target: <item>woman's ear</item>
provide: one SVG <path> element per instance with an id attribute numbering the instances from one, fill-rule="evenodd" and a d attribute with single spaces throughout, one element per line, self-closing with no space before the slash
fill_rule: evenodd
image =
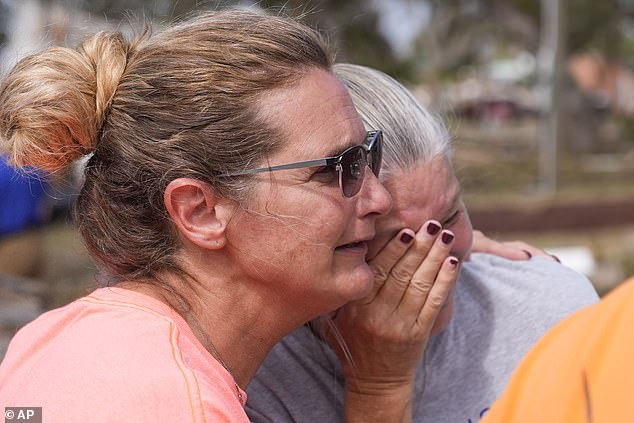
<path id="1" fill-rule="evenodd" d="M 227 244 L 226 233 L 227 224 L 233 213 L 233 204 L 219 197 L 209 184 L 195 179 L 185 178 L 179 178 L 170 182 L 164 191 L 164 204 L 176 228 L 181 236 L 200 247 L 211 250 L 223 248 Z"/>

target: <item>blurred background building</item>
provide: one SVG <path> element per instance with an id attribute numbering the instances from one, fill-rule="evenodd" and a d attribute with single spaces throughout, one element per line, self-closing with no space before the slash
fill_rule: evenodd
<path id="1" fill-rule="evenodd" d="M 454 137 L 456 169 L 464 184 L 466 201 L 476 226 L 499 240 L 524 239 L 558 254 L 566 264 L 588 275 L 602 295 L 634 271 L 634 0 L 283 0 L 279 1 L 121 0 L 0 0 L 0 74 L 26 54 L 49 45 L 75 46 L 84 36 L 99 30 L 140 31 L 148 21 L 159 28 L 194 11 L 229 6 L 280 9 L 320 29 L 336 48 L 338 59 L 376 67 L 404 81 L 428 107 L 446 119 Z M 38 240 L 13 255 L 25 257 L 40 254 L 28 273 L 0 268 L 0 349 L 16 328 L 46 309 L 65 303 L 93 288 L 95 271 L 70 223 L 69 211 L 80 182 L 80 167 L 66 175 L 54 175 L 46 189 L 47 219 L 38 229 Z M 3 242 L 16 239 L 15 234 L 0 236 L 0 255 Z M 18 211 L 0 198 L 0 207 L 8 208 Z"/>

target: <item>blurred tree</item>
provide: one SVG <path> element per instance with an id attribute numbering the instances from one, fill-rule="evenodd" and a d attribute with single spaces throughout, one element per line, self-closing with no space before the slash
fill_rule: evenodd
<path id="1" fill-rule="evenodd" d="M 428 72 L 437 73 L 454 72 L 463 66 L 476 63 L 490 42 L 502 44 L 514 44 L 529 51 L 537 52 L 540 21 L 539 1 L 532 0 L 432 0 L 433 16 L 430 26 L 421 37 L 419 53 L 429 57 L 426 64 Z M 591 50 L 601 51 L 608 58 L 623 57 L 624 49 L 623 19 L 628 9 L 616 0 L 567 0 L 565 10 L 569 18 L 565 40 L 569 54 Z"/>
<path id="2" fill-rule="evenodd" d="M 533 0 L 433 0 L 433 17 L 428 28 L 420 37 L 417 49 L 419 56 L 426 58 L 421 63 L 421 76 L 431 87 L 432 94 L 438 91 L 440 78 L 461 78 L 461 71 L 480 67 L 490 62 L 498 52 L 525 50 L 537 54 L 540 40 L 539 31 L 543 22 L 540 2 Z M 566 0 L 562 7 L 566 23 L 561 44 L 566 47 L 561 59 L 564 64 L 570 54 L 586 52 L 598 52 L 608 61 L 621 60 L 628 55 L 628 49 L 634 49 L 634 43 L 627 41 L 625 20 L 632 15 L 634 7 L 631 0 Z M 599 132 L 604 115 L 597 113 L 597 105 L 593 98 L 580 92 L 570 79 L 560 75 L 556 79 L 567 84 L 559 99 L 561 118 L 560 140 L 566 151 L 587 152 L 598 150 L 600 144 Z M 565 65 L 561 65 L 561 72 L 565 74 Z"/>
<path id="3" fill-rule="evenodd" d="M 338 59 L 373 66 L 406 80 L 434 79 L 439 75 L 450 75 L 465 66 L 489 59 L 482 56 L 492 43 L 515 44 L 529 51 L 537 52 L 540 10 L 538 1 L 532 0 L 407 0 L 413 2 L 429 4 L 432 11 L 430 23 L 420 38 L 413 56 L 402 58 L 397 56 L 383 34 L 378 29 L 379 15 L 373 5 L 375 1 L 361 0 L 261 0 L 257 1 L 239 0 L 39 0 L 43 2 L 58 2 L 115 20 L 131 15 L 140 19 L 160 19 L 169 20 L 183 16 L 193 10 L 215 8 L 226 5 L 248 5 L 254 3 L 264 8 L 283 8 L 288 13 L 304 16 L 305 20 L 328 34 L 338 51 Z M 606 53 L 610 57 L 618 57 L 632 46 L 624 42 L 622 18 L 625 11 L 632 13 L 633 6 L 631 0 L 567 0 L 567 13 L 573 17 L 568 24 L 567 44 L 571 53 L 593 48 Z"/>
<path id="4" fill-rule="evenodd" d="M 451 75 L 466 66 L 477 64 L 483 60 L 490 60 L 488 54 L 492 45 L 514 44 L 530 51 L 536 51 L 538 42 L 538 25 L 516 1 L 500 0 L 436 0 L 431 2 L 432 8 L 432 18 L 429 26 L 421 35 L 417 50 L 422 56 L 428 58 L 422 65 L 423 76 L 435 79 L 437 75 Z"/>
<path id="5" fill-rule="evenodd" d="M 115 20 L 123 19 L 132 15 L 138 18 L 154 18 L 160 16 L 166 16 L 171 13 L 174 9 L 183 7 L 192 10 L 196 7 L 196 0 L 180 0 L 176 3 L 171 0 L 61 0 L 70 7 L 81 8 L 91 13 L 97 14 Z"/>
<path id="6" fill-rule="evenodd" d="M 413 72 L 414 58 L 399 59 L 395 54 L 391 46 L 385 37 L 379 30 L 379 14 L 368 0 L 316 0 L 308 2 L 304 0 L 264 0 L 258 3 L 263 7 L 283 8 L 286 12 L 296 16 L 302 16 L 304 21 L 325 33 L 337 52 L 337 60 L 361 64 L 373 67 L 406 80 L 410 80 L 414 77 Z"/>
<path id="7" fill-rule="evenodd" d="M 600 1 L 588 0 L 568 0 L 568 12 L 569 16 L 568 23 L 567 40 L 570 53 L 574 53 L 592 50 L 600 51 L 607 59 L 614 59 L 622 57 L 623 40 L 624 38 L 622 21 L 624 16 L 616 0 L 604 0 Z"/>
<path id="8" fill-rule="evenodd" d="M 239 0 L 62 0 L 68 6 L 81 8 L 92 13 L 103 15 L 110 19 L 117 20 L 131 15 L 140 18 L 162 18 L 170 20 L 182 17 L 194 10 L 209 9 L 232 5 L 249 6 L 254 3 L 263 8 L 281 9 L 294 16 L 301 16 L 303 20 L 322 31 L 336 50 L 339 61 L 349 61 L 375 67 L 395 76 L 406 79 L 412 79 L 414 58 L 398 59 L 385 37 L 378 29 L 378 15 L 371 2 L 364 0 L 349 0 L 345 1 L 333 0 L 261 0 L 256 2 Z"/>

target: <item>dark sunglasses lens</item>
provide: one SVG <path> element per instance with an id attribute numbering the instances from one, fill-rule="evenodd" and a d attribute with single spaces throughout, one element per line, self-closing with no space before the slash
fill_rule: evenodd
<path id="1" fill-rule="evenodd" d="M 362 185 L 366 166 L 365 159 L 365 154 L 361 146 L 349 150 L 342 156 L 341 165 L 341 188 L 345 197 L 352 197 L 358 193 Z"/>
<path id="2" fill-rule="evenodd" d="M 377 132 L 374 136 L 374 142 L 369 152 L 370 156 L 369 158 L 370 166 L 374 174 L 378 177 L 380 172 L 382 161 L 382 132 Z"/>

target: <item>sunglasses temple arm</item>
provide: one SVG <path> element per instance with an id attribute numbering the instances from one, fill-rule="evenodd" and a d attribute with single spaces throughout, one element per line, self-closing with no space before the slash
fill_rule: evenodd
<path id="1" fill-rule="evenodd" d="M 281 170 L 286 170 L 310 167 L 323 166 L 331 165 L 336 163 L 336 158 L 328 158 L 324 159 L 313 160 L 281 165 L 247 170 L 244 171 L 220 175 L 223 176 L 240 176 L 274 171 Z"/>

